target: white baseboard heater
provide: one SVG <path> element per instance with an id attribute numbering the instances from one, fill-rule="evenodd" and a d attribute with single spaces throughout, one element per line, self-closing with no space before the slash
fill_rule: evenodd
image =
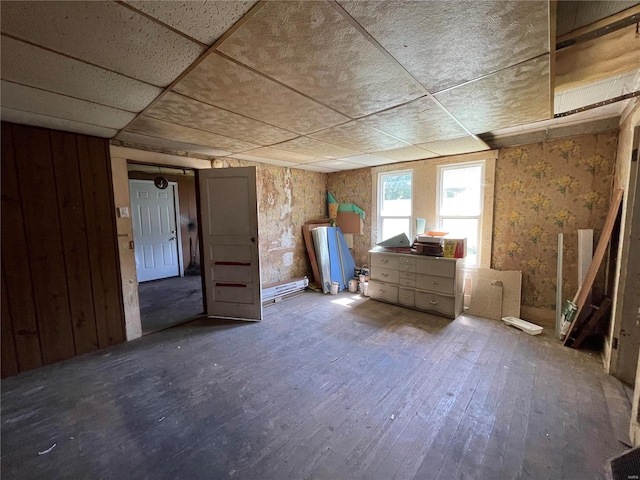
<path id="1" fill-rule="evenodd" d="M 307 277 L 290 279 L 289 281 L 281 282 L 265 285 L 262 288 L 262 303 L 265 304 L 278 302 L 290 296 L 300 293 L 308 287 L 309 281 Z"/>

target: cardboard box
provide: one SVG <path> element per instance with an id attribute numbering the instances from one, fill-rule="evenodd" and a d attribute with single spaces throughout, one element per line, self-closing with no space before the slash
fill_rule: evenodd
<path id="1" fill-rule="evenodd" d="M 465 258 L 467 253 L 466 246 L 466 238 L 461 239 L 447 238 L 445 236 L 444 243 L 444 258 Z"/>
<path id="2" fill-rule="evenodd" d="M 353 212 L 342 212 L 338 211 L 336 219 L 336 226 L 341 227 L 343 233 L 348 234 L 352 234 L 363 235 L 363 222 L 361 218 L 359 213 Z"/>

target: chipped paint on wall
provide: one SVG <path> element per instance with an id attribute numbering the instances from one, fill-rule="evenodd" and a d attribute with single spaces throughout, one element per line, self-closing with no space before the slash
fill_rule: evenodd
<path id="1" fill-rule="evenodd" d="M 357 205 L 365 211 L 364 228 L 363 227 L 364 235 L 353 235 L 354 241 L 352 252 L 356 266 L 368 265 L 369 259 L 368 251 L 371 249 L 372 215 L 372 175 L 370 167 L 361 169 L 332 173 L 328 173 L 327 188 L 339 203 L 353 203 Z"/>
<path id="2" fill-rule="evenodd" d="M 257 166 L 257 196 L 259 208 L 259 242 L 261 261 L 262 284 L 267 284 L 282 281 L 301 276 L 310 275 L 310 265 L 301 232 L 302 225 L 309 220 L 323 217 L 325 213 L 326 175 L 321 173 L 257 163 L 229 158 L 219 158 L 212 162 L 213 168 L 228 168 L 250 166 Z"/>

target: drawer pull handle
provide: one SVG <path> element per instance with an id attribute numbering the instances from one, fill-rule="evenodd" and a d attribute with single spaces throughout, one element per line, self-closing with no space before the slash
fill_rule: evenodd
<path id="1" fill-rule="evenodd" d="M 390 276 L 389 275 L 388 273 L 382 273 L 381 276 L 386 277 Z"/>
<path id="2" fill-rule="evenodd" d="M 433 285 L 438 285 L 438 282 L 433 281 L 429 282 Z"/>
<path id="3" fill-rule="evenodd" d="M 436 305 L 440 302 L 436 301 L 430 300 L 429 303 L 433 305 Z"/>
<path id="4" fill-rule="evenodd" d="M 383 259 L 382 258 L 381 263 L 386 263 L 384 264 L 388 263 L 388 260 L 387 259 Z"/>

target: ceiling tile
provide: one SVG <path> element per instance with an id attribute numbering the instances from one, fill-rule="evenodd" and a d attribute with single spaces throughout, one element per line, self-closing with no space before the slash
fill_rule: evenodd
<path id="1" fill-rule="evenodd" d="M 222 150 L 234 152 L 240 152 L 254 149 L 260 146 L 212 133 L 176 124 L 171 123 L 141 115 L 128 125 L 126 130 L 132 132 L 167 139 L 184 143 L 190 143 Z"/>
<path id="2" fill-rule="evenodd" d="M 10 108 L 89 124 L 116 129 L 122 128 L 135 117 L 134 113 L 116 109 L 46 91 L 9 82 L 2 80 L 1 97 L 2 106 Z"/>
<path id="3" fill-rule="evenodd" d="M 491 2 L 469 1 L 417 1 L 395 2 L 365 1 L 340 1 L 341 5 L 401 64 L 432 93 L 448 88 L 549 52 L 548 1 L 505 1 Z"/>
<path id="4" fill-rule="evenodd" d="M 132 112 L 140 112 L 155 98 L 161 93 L 162 89 L 86 63 L 4 36 L 2 40 L 1 73 L 3 79 L 19 83 Z"/>
<path id="5" fill-rule="evenodd" d="M 243 153 L 241 154 L 234 154 L 229 156 L 229 158 L 268 164 L 273 165 L 287 167 L 291 167 L 295 165 L 290 162 L 269 158 L 251 155 Z"/>
<path id="6" fill-rule="evenodd" d="M 316 156 L 327 158 L 337 158 L 349 155 L 353 155 L 358 153 L 357 151 L 321 141 L 308 137 L 298 137 L 298 138 L 281 143 L 273 146 L 276 148 L 293 152 Z"/>
<path id="7" fill-rule="evenodd" d="M 265 147 L 261 148 L 245 152 L 245 154 L 254 156 L 274 159 L 294 163 L 303 163 L 316 162 L 323 159 L 321 157 L 288 151 L 273 147 Z"/>
<path id="8" fill-rule="evenodd" d="M 409 103 L 359 120 L 363 124 L 377 129 L 413 144 L 434 140 L 459 137 L 467 133 L 458 123 L 430 98 L 424 97 Z"/>
<path id="9" fill-rule="evenodd" d="M 370 154 L 366 154 L 354 156 L 338 159 L 342 162 L 354 163 L 359 165 L 370 166 L 375 166 L 379 165 L 395 163 L 397 161 L 395 160 L 378 156 Z"/>
<path id="10" fill-rule="evenodd" d="M 176 151 L 196 153 L 213 156 L 225 156 L 230 154 L 231 152 L 223 150 L 210 148 L 188 143 L 185 143 L 129 132 L 124 131 L 117 135 L 116 140 L 132 144 L 160 148 Z"/>
<path id="11" fill-rule="evenodd" d="M 378 152 L 373 152 L 377 155 L 398 161 L 409 161 L 430 158 L 432 158 L 439 155 L 435 153 L 415 146 L 403 147 L 405 148 L 394 149 Z"/>
<path id="12" fill-rule="evenodd" d="M 209 104 L 301 134 L 306 134 L 348 121 L 348 118 L 265 77 L 212 52 L 174 87 L 175 91 Z"/>
<path id="13" fill-rule="evenodd" d="M 63 1 L 42 2 L 2 1 L 1 28 L 2 32 L 103 67 L 158 86 L 167 86 L 204 52 L 205 48 L 137 13 L 114 2 L 76 1 L 71 2 Z"/>
<path id="14" fill-rule="evenodd" d="M 349 170 L 363 168 L 365 166 L 358 164 L 346 162 L 339 160 L 327 160 L 317 163 L 312 163 L 301 165 L 296 168 L 305 168 L 317 166 L 324 168 L 330 169 L 334 171 L 345 170 Z"/>
<path id="15" fill-rule="evenodd" d="M 215 0 L 195 1 L 138 1 L 124 0 L 128 4 L 141 11 L 182 32 L 188 36 L 208 45 L 211 45 L 246 13 L 258 1 L 242 1 L 238 0 L 230 1 Z"/>
<path id="16" fill-rule="evenodd" d="M 296 165 L 294 168 L 322 173 L 330 173 L 334 172 L 339 171 L 338 169 L 325 167 L 319 164 L 299 164 L 301 165 Z"/>
<path id="17" fill-rule="evenodd" d="M 319 140 L 364 152 L 378 151 L 408 146 L 408 144 L 365 125 L 359 121 L 353 121 L 348 123 L 308 135 L 311 137 Z"/>
<path id="18" fill-rule="evenodd" d="M 480 139 L 469 136 L 461 137 L 461 138 L 430 142 L 419 145 L 420 147 L 435 153 L 440 156 L 461 154 L 488 150 L 491 148 Z"/>
<path id="19" fill-rule="evenodd" d="M 9 108 L 2 106 L 1 113 L 2 120 L 21 124 L 30 125 L 64 131 L 96 136 L 106 138 L 112 138 L 119 130 L 67 120 Z"/>
<path id="20" fill-rule="evenodd" d="M 550 106 L 549 55 L 545 55 L 519 65 L 501 71 L 436 95 L 436 99 L 472 132 L 476 134 L 507 127 L 548 119 L 552 114 Z"/>
<path id="21" fill-rule="evenodd" d="M 353 118 L 363 116 L 423 96 L 423 92 L 403 70 L 370 42 L 335 9 L 328 2 L 304 1 L 288 1 L 284 2 L 268 2 L 218 47 L 219 51 Z"/>
<path id="22" fill-rule="evenodd" d="M 296 134 L 284 130 L 186 97 L 172 92 L 168 92 L 146 111 L 145 115 L 170 122 L 179 124 L 262 145 L 268 145 L 294 138 Z"/>

